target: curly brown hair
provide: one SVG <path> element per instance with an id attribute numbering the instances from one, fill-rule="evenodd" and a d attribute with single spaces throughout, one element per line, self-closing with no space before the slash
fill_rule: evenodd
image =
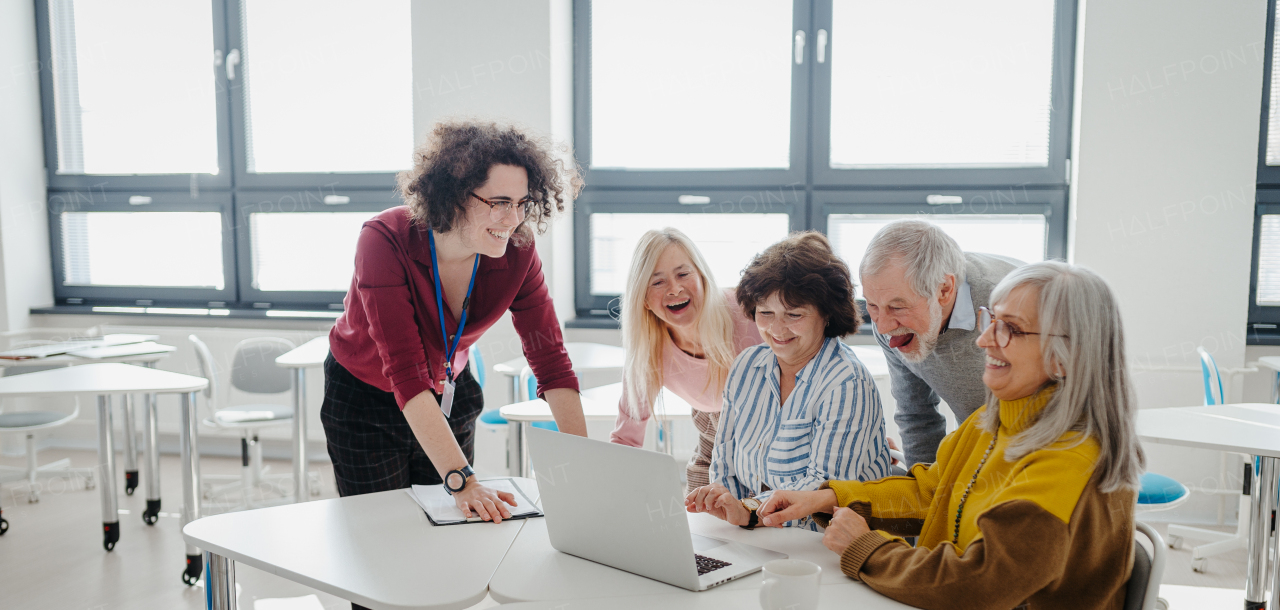
<path id="1" fill-rule="evenodd" d="M 566 201 L 571 202 L 584 185 L 576 162 L 565 163 L 553 155 L 550 142 L 530 135 L 514 127 L 471 121 L 454 121 L 438 123 L 428 138 L 414 153 L 414 168 L 397 174 L 398 187 L 414 221 L 441 233 L 449 231 L 465 219 L 468 200 L 472 191 L 486 183 L 491 166 L 501 164 L 522 167 L 527 173 L 530 203 L 529 213 L 510 238 L 518 248 L 532 243 L 534 232 L 541 234 L 545 232 L 553 215 L 564 211 Z"/>
<path id="2" fill-rule="evenodd" d="M 848 265 L 835 255 L 826 236 L 816 231 L 806 231 L 792 234 L 754 257 L 744 271 L 736 291 L 737 301 L 747 315 L 754 318 L 759 303 L 776 293 L 786 307 L 812 306 L 827 320 L 824 337 L 841 337 L 858 331 L 861 321 L 854 298 L 854 286 Z"/>

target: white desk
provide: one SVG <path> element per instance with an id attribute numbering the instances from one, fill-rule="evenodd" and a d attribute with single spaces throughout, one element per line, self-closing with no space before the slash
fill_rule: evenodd
<path id="1" fill-rule="evenodd" d="M 187 543 L 205 549 L 209 569 L 205 586 L 212 596 L 209 609 L 234 609 L 234 562 L 240 562 L 374 609 L 460 609 L 472 606 L 484 599 L 490 579 L 526 520 L 433 527 L 419 506 L 402 489 L 384 492 L 217 515 L 187 524 L 182 533 Z M 518 481 L 530 493 L 537 488 L 528 479 Z"/>
<path id="2" fill-rule="evenodd" d="M 759 590 L 730 589 L 729 585 L 721 585 L 710 590 L 698 593 L 683 592 L 674 594 L 563 600 L 504 604 L 499 607 L 505 610 L 647 610 L 655 608 L 667 610 L 703 610 L 750 609 L 759 607 Z M 914 608 L 883 596 L 863 584 L 846 579 L 846 583 L 825 585 L 821 587 L 818 610 L 907 610 Z M 762 574 L 745 575 L 742 580 L 762 580 Z"/>
<path id="3" fill-rule="evenodd" d="M 528 428 L 532 422 L 555 421 L 549 405 L 543 398 L 503 406 L 499 412 L 510 424 L 515 440 L 510 446 L 516 461 L 516 472 L 523 476 L 531 476 L 524 439 Z M 618 382 L 582 391 L 580 395 L 584 417 L 588 421 L 598 421 L 615 422 L 618 416 L 618 406 L 622 393 L 622 383 Z M 672 421 L 678 419 L 687 420 L 692 418 L 692 406 L 673 392 L 664 387 L 662 391 L 661 409 L 656 420 L 660 429 L 658 450 L 672 455 Z"/>
<path id="4" fill-rule="evenodd" d="M 1280 472 L 1280 413 L 1280 404 L 1226 404 L 1224 405 L 1139 410 L 1137 418 L 1137 432 L 1141 439 L 1156 443 L 1249 454 L 1261 458 L 1261 473 L 1254 478 L 1251 492 L 1250 537 L 1248 543 L 1248 563 L 1245 593 L 1246 604 L 1264 602 L 1266 595 L 1266 573 L 1271 503 L 1276 491 L 1276 479 Z M 1280 608 L 1280 585 L 1272 592 L 1271 608 Z M 1274 566 L 1275 573 L 1280 576 L 1280 560 Z"/>
<path id="5" fill-rule="evenodd" d="M 575 342 L 566 342 L 564 346 L 575 371 L 605 371 L 614 370 L 621 371 L 624 365 L 625 353 L 621 347 L 593 343 Z M 492 366 L 494 371 L 510 378 L 513 402 L 517 401 L 520 394 L 519 375 L 527 363 L 525 357 L 518 357 Z"/>
<path id="6" fill-rule="evenodd" d="M 545 601 L 657 595 L 696 596 L 702 595 L 560 552 L 551 547 L 544 519 L 534 519 L 526 524 L 490 583 L 490 595 L 499 602 Z M 822 534 L 794 528 L 760 528 L 748 531 L 705 514 L 689 514 L 690 530 L 694 533 L 725 540 L 743 542 L 787 554 L 790 558 L 806 560 L 821 565 L 823 586 L 851 582 L 840 570 L 838 556 L 822 545 Z M 757 590 L 763 581 L 758 575 L 750 575 L 715 588 L 728 591 Z"/>
<path id="7" fill-rule="evenodd" d="M 156 363 L 176 351 L 176 347 L 162 344 L 151 344 L 145 349 L 154 351 L 101 358 L 89 358 L 67 354 L 23 360 L 0 359 L 0 368 L 76 366 L 88 364 L 115 363 L 137 364 L 153 369 Z M 160 508 L 158 441 L 156 437 L 157 419 L 153 394 L 143 394 L 145 460 L 148 466 L 146 473 L 147 508 L 142 515 L 144 522 L 151 526 L 157 521 Z M 125 394 L 122 401 L 124 442 L 124 458 L 125 490 L 127 495 L 132 495 L 139 483 L 137 455 L 136 425 L 133 396 Z M 127 348 L 130 343 L 118 347 Z"/>
<path id="8" fill-rule="evenodd" d="M 99 446 L 99 462 L 103 470 L 100 483 L 101 504 L 104 529 L 104 548 L 111 552 L 119 538 L 118 510 L 115 486 L 115 463 L 110 395 L 139 393 L 156 394 L 180 394 L 182 403 L 180 445 L 183 468 L 184 499 L 182 525 L 200 517 L 197 437 L 196 394 L 209 384 L 204 378 L 117 363 L 103 363 L 48 370 L 0 379 L 0 397 L 93 395 L 97 397 L 97 415 Z M 199 558 L 194 549 L 187 547 L 188 559 Z"/>
<path id="9" fill-rule="evenodd" d="M 305 502 L 310 495 L 306 449 L 306 424 L 307 414 L 305 393 L 306 383 L 306 370 L 310 368 L 321 368 L 329 353 L 329 339 L 327 334 L 311 340 L 297 348 L 279 356 L 275 361 L 278 366 L 291 369 L 293 374 L 294 412 L 292 436 L 292 453 L 295 502 Z"/>

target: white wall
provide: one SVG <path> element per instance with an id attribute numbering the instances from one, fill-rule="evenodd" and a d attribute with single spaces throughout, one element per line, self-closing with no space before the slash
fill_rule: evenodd
<path id="1" fill-rule="evenodd" d="M 1266 16 L 1265 0 L 1235 0 L 1220 2 L 1138 0 L 1122 2 L 1089 1 L 1084 12 L 1078 83 L 1079 115 L 1073 196 L 1073 260 L 1098 272 L 1115 288 L 1124 316 L 1127 343 L 1141 408 L 1193 405 L 1202 402 L 1198 373 L 1174 370 L 1199 366 L 1193 350 L 1202 344 L 1223 367 L 1240 367 L 1245 361 L 1245 340 Z M 1213 485 L 1218 477 L 1216 453 L 1147 445 L 1151 468 L 1192 484 Z M 1216 517 L 1216 501 L 1198 497 L 1181 509 L 1156 516 L 1176 520 L 1206 520 Z"/>
<path id="2" fill-rule="evenodd" d="M 30 306 L 52 303 L 52 288 L 47 221 L 45 214 L 44 156 L 42 125 L 40 118 L 39 66 L 36 40 L 34 6 L 33 2 L 0 2 L 0 284 L 4 289 L 0 304 L 0 331 L 25 328 L 28 324 Z"/>

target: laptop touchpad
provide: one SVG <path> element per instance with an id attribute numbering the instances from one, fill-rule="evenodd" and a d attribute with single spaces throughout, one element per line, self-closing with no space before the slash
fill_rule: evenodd
<path id="1" fill-rule="evenodd" d="M 695 553 L 704 553 L 713 549 L 727 544 L 727 542 L 695 534 L 691 535 Z"/>

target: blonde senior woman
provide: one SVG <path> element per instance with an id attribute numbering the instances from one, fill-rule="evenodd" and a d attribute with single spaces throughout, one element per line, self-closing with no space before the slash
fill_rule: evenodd
<path id="1" fill-rule="evenodd" d="M 816 232 L 796 233 L 764 250 L 745 269 L 736 294 L 741 307 L 753 318 L 764 344 L 745 349 L 730 370 L 709 474 L 710 484 L 691 491 L 686 498 L 686 511 L 706 513 L 749 529 L 758 525 L 758 508 L 777 490 L 814 490 L 830 479 L 874 480 L 890 473 L 881 400 L 870 373 L 840 338 L 856 331 L 860 323 L 848 266 L 834 254 L 826 237 Z M 805 515 L 786 525 L 817 530 L 819 526 Z"/>
<path id="2" fill-rule="evenodd" d="M 671 227 L 646 232 L 637 244 L 628 278 L 621 317 L 622 337 L 626 355 L 618 419 L 610 442 L 637 447 L 643 445 L 646 426 L 664 387 L 693 406 L 692 420 L 699 434 L 699 443 L 686 469 L 689 489 L 706 485 L 725 381 L 734 358 L 746 348 L 762 341 L 752 320 L 744 315 L 731 290 L 721 291 L 695 243 L 683 233 Z"/>
<path id="3" fill-rule="evenodd" d="M 942 441 L 935 464 L 915 464 L 909 475 L 868 482 L 830 481 L 821 491 L 777 493 L 760 511 L 767 526 L 815 513 L 833 513 L 823 544 L 840 555 L 843 573 L 894 599 L 923 608 L 1113 609 L 1122 607 L 1131 568 L 1136 490 L 1145 459 L 1135 433 L 1135 401 L 1130 387 L 1120 315 L 1112 291 L 1100 277 L 1085 268 L 1049 261 L 1013 269 L 991 292 L 992 309 L 981 309 L 979 345 L 987 352 L 983 381 L 990 391 L 989 402 Z M 897 536 L 918 536 L 919 545 L 912 547 Z"/>

